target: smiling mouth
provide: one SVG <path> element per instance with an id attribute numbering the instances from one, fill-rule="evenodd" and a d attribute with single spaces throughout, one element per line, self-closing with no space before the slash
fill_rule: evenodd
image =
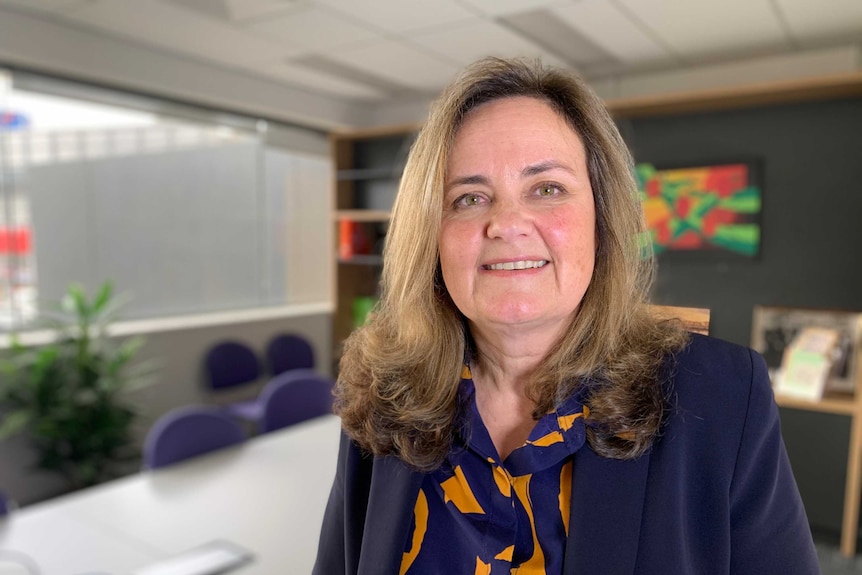
<path id="1" fill-rule="evenodd" d="M 488 270 L 507 270 L 505 271 L 515 270 L 534 269 L 543 267 L 549 262 L 546 260 L 521 260 L 519 261 L 507 262 L 485 265 L 482 266 L 483 269 Z"/>

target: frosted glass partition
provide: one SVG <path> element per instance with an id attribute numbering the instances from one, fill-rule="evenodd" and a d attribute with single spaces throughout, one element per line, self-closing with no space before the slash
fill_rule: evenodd
<path id="1" fill-rule="evenodd" d="M 126 316 L 155 316 L 254 306 L 262 302 L 261 257 L 258 247 L 258 199 L 256 162 L 258 143 L 242 143 L 209 148 L 40 166 L 30 170 L 28 179 L 40 298 L 55 300 L 61 297 L 69 280 L 91 287 L 110 277 L 118 291 L 132 295 Z"/>
<path id="2" fill-rule="evenodd" d="M 47 305 L 58 300 L 73 281 L 93 292 L 105 280 L 113 281 L 116 291 L 131 296 L 122 317 L 135 319 L 326 301 L 330 292 L 328 194 L 330 164 L 324 134 L 245 118 L 220 125 L 217 114 L 209 124 L 196 117 L 192 122 L 163 114 L 164 102 L 157 113 L 106 106 L 103 93 L 98 104 L 58 95 L 8 91 L 0 100 L 0 112 L 21 121 L 0 131 L 0 331 L 36 326 Z M 10 247 L 9 242 L 20 235 L 27 238 Z M 279 146 L 266 143 L 269 133 Z M 287 147 L 292 140 L 298 142 L 297 149 Z"/>

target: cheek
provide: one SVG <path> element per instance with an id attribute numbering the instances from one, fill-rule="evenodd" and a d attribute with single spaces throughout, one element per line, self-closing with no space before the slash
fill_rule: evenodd
<path id="1" fill-rule="evenodd" d="M 588 253 L 595 255 L 595 225 L 594 218 L 590 212 L 579 211 L 568 215 L 564 214 L 553 215 L 546 223 L 546 241 L 557 249 L 561 249 L 570 253 L 577 254 L 581 257 Z"/>
<path id="2" fill-rule="evenodd" d="M 476 256 L 472 247 L 470 227 L 461 222 L 444 222 L 441 227 L 441 231 L 439 243 L 440 259 L 444 282 L 449 292 L 456 291 L 464 282 L 472 269 Z"/>

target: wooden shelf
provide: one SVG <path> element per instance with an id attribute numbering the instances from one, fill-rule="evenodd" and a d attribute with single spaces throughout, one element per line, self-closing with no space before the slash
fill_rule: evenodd
<path id="1" fill-rule="evenodd" d="M 847 358 L 850 375 L 840 382 L 842 391 L 826 391 L 820 399 L 811 400 L 775 393 L 776 404 L 783 408 L 845 416 L 850 418 L 850 432 L 844 492 L 844 503 L 841 533 L 841 554 L 849 558 L 856 554 L 862 487 L 862 367 L 862 355 L 858 351 L 862 334 L 862 314 L 856 311 L 800 308 L 773 306 L 755 306 L 752 327 L 751 346 L 761 351 L 784 355 L 800 325 L 824 326 L 833 325 L 843 325 L 842 330 L 852 330 L 847 334 L 852 340 L 850 353 L 855 354 Z M 773 332 L 771 345 L 767 345 L 766 328 Z M 783 321 L 776 320 L 782 316 L 794 316 L 792 321 L 785 317 Z M 782 333 L 786 330 L 793 330 L 788 333 Z"/>
<path id="2" fill-rule="evenodd" d="M 858 97 L 862 96 L 862 72 L 853 72 L 806 79 L 764 83 L 747 86 L 692 91 L 661 95 L 612 99 L 606 100 L 606 107 L 616 117 L 641 117 L 689 113 L 817 100 Z"/>
<path id="3" fill-rule="evenodd" d="M 777 403 L 780 407 L 794 409 L 835 414 L 844 415 L 854 415 L 857 411 L 858 405 L 853 395 L 848 393 L 835 393 L 831 394 L 827 394 L 819 400 L 810 400 L 797 398 L 784 395 L 776 394 L 775 397 Z"/>
<path id="4" fill-rule="evenodd" d="M 331 220 L 334 246 L 338 246 L 344 221 L 356 222 L 375 247 L 372 254 L 360 254 L 345 258 L 339 257 L 335 252 L 332 259 L 333 279 L 333 358 L 339 359 L 343 340 L 354 330 L 353 303 L 359 299 L 379 296 L 379 284 L 383 259 L 378 250 L 391 215 L 387 208 L 394 196 L 406 152 L 419 128 L 416 124 L 336 132 L 329 136 L 334 164 Z M 379 209 L 364 209 L 363 206 L 373 206 Z"/>
<path id="5" fill-rule="evenodd" d="M 421 124 L 401 124 L 397 125 L 379 126 L 365 128 L 361 128 L 341 130 L 332 133 L 331 137 L 338 140 L 355 140 L 379 138 L 394 136 L 402 136 L 406 134 L 415 133 L 421 128 Z"/>
<path id="6" fill-rule="evenodd" d="M 387 222 L 390 218 L 390 212 L 383 210 L 339 210 L 334 215 L 335 221 L 350 220 L 358 222 Z"/>

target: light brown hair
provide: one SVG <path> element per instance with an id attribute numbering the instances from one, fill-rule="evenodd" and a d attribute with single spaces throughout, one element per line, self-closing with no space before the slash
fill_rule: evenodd
<path id="1" fill-rule="evenodd" d="M 590 411 L 587 437 L 591 447 L 601 455 L 618 458 L 634 458 L 648 449 L 659 432 L 667 404 L 667 391 L 663 385 L 670 355 L 685 343 L 685 334 L 675 325 L 651 319 L 645 305 L 654 267 L 643 241 L 644 224 L 630 154 L 615 125 L 598 96 L 576 75 L 526 60 L 489 58 L 473 63 L 440 95 L 410 152 L 400 184 L 385 245 L 380 301 L 366 323 L 345 341 L 336 390 L 337 406 L 345 430 L 360 446 L 376 455 L 395 454 L 416 469 L 429 470 L 439 465 L 449 451 L 459 421 L 458 387 L 469 335 L 465 320 L 448 295 L 439 268 L 438 236 L 443 208 L 443 191 L 447 161 L 455 134 L 470 111 L 490 101 L 519 95 L 543 100 L 564 118 L 583 141 L 596 209 L 596 257 L 593 277 L 573 322 L 530 380 L 527 393 L 535 403 L 534 417 L 539 418 L 575 392 L 585 391 Z"/>

